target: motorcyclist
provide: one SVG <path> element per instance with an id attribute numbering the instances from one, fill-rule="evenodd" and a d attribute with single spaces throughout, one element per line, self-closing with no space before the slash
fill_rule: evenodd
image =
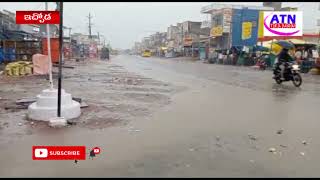
<path id="1" fill-rule="evenodd" d="M 289 49 L 285 48 L 283 48 L 280 53 L 279 52 L 277 59 L 278 57 L 278 62 L 276 63 L 276 67 L 274 73 L 276 76 L 276 71 L 280 69 L 281 71 L 281 78 L 283 81 L 284 77 L 284 72 L 286 69 L 288 65 L 287 63 L 293 61 L 293 59 L 290 55 L 289 53 Z M 283 65 L 283 67 L 280 66 Z"/>

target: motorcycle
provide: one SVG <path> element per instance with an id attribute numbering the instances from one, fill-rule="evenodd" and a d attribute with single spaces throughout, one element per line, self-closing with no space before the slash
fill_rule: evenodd
<path id="1" fill-rule="evenodd" d="M 294 86 L 298 87 L 301 86 L 302 82 L 302 78 L 299 72 L 300 70 L 300 69 L 299 65 L 291 62 L 287 62 L 283 64 L 280 66 L 284 66 L 285 70 L 284 71 L 283 77 L 284 79 L 281 78 L 281 69 L 275 67 L 274 70 L 274 78 L 277 84 L 281 84 L 284 81 L 292 81 L 294 85 Z"/>
<path id="2" fill-rule="evenodd" d="M 267 66 L 267 64 L 265 60 L 266 57 L 264 56 L 260 56 L 262 57 L 257 58 L 257 61 L 256 66 L 258 66 L 260 70 L 266 70 Z"/>

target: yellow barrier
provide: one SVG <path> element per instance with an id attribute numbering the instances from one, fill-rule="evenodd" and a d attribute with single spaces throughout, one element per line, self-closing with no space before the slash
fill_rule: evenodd
<path id="1" fill-rule="evenodd" d="M 32 66 L 31 62 L 22 61 L 18 61 L 18 62 L 9 63 L 5 68 L 5 74 L 8 76 L 23 76 L 27 75 L 32 74 Z"/>

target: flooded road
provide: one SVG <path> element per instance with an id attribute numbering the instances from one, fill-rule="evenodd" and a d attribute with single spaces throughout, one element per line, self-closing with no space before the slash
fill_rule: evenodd
<path id="1" fill-rule="evenodd" d="M 320 172 L 318 168 L 320 143 L 317 139 L 320 135 L 318 128 L 320 124 L 318 111 L 320 106 L 319 89 L 319 77 L 304 75 L 302 87 L 298 89 L 289 82 L 282 85 L 276 85 L 272 79 L 270 71 L 257 71 L 244 67 L 225 66 L 155 58 L 144 58 L 132 56 L 117 56 L 109 63 L 102 63 L 97 65 L 101 72 L 115 66 L 136 74 L 141 79 L 150 77 L 150 86 L 158 83 L 153 92 L 160 95 L 150 96 L 157 98 L 141 100 L 146 114 L 142 116 L 135 116 L 129 113 L 122 117 L 120 112 L 121 108 L 113 107 L 114 103 L 123 104 L 123 101 L 130 101 L 132 106 L 137 107 L 137 95 L 120 93 L 113 96 L 98 88 L 111 88 L 100 83 L 93 89 L 79 82 L 64 80 L 67 90 L 78 96 L 87 97 L 90 104 L 100 103 L 95 111 L 84 110 L 81 118 L 87 118 L 88 122 L 83 125 L 62 129 L 40 129 L 29 135 L 23 135 L 10 141 L 2 141 L 0 159 L 1 164 L 0 171 L 0 177 L 320 177 Z M 31 150 L 32 145 L 84 145 L 88 147 L 100 146 L 102 153 L 93 160 L 79 161 L 77 165 L 71 161 L 32 161 Z M 106 128 L 90 128 L 90 122 L 96 118 L 103 119 L 111 113 L 119 113 L 119 119 L 129 119 L 125 123 L 119 126 L 106 126 Z M 82 88 L 76 88 L 68 83 L 75 83 L 82 84 Z M 118 93 L 120 89 L 112 89 L 114 93 Z M 108 74 L 101 79 L 108 80 Z M 113 101 L 106 102 L 111 96 Z M 1 120 L 5 117 L 2 113 Z M 274 152 L 269 152 L 272 147 Z"/>

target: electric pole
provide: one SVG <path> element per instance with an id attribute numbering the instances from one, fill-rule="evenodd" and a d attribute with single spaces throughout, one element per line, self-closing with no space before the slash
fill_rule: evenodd
<path id="1" fill-rule="evenodd" d="M 100 36 L 99 32 L 97 32 L 98 38 L 98 43 L 100 46 Z"/>
<path id="2" fill-rule="evenodd" d="M 59 57 L 59 66 L 58 83 L 58 101 L 57 116 L 60 117 L 61 117 L 61 99 L 62 79 L 62 72 L 63 54 L 63 2 L 60 2 L 58 7 L 59 7 L 60 18 L 59 29 L 59 50 L 60 48 Z"/>
<path id="3" fill-rule="evenodd" d="M 90 13 L 89 14 L 88 18 L 89 20 L 89 27 L 88 25 L 89 29 L 89 38 L 91 39 L 92 38 L 91 33 L 91 28 L 92 24 L 91 23 L 91 19 L 92 17 Z"/>

